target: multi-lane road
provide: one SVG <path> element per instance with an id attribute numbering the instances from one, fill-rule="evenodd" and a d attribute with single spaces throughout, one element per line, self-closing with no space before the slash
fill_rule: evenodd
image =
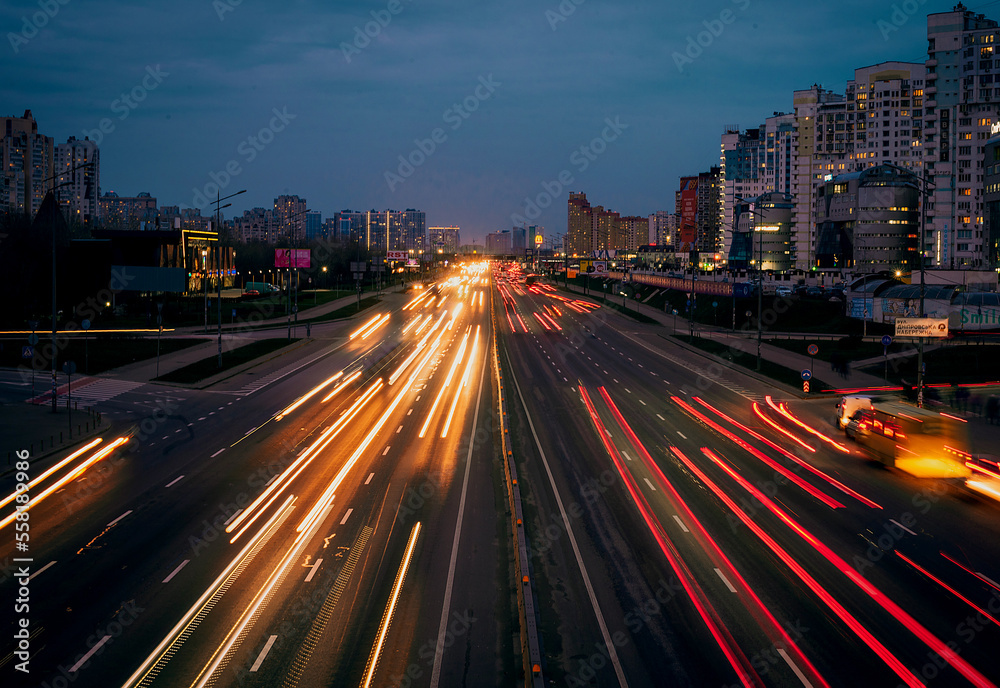
<path id="1" fill-rule="evenodd" d="M 4 607 L 26 591 L 31 609 L 11 615 L 0 653 L 2 681 L 34 686 L 505 686 L 523 683 L 518 589 L 535 601 L 544 682 L 553 685 L 989 685 L 1000 680 L 1000 582 L 997 507 L 953 484 L 923 481 L 877 467 L 830 428 L 831 402 L 792 401 L 770 387 L 669 342 L 656 327 L 639 324 L 553 286 L 530 286 L 497 265 L 451 274 L 430 289 L 394 296 L 334 333 L 322 354 L 274 368 L 263 385 L 197 391 L 141 386 L 108 403 L 149 406 L 119 419 L 113 433 L 50 475 L 42 474 L 62 457 L 30 466 L 30 581 L 16 577 L 15 522 L 0 526 Z M 501 367 L 529 546 L 529 588 L 514 579 L 514 547 L 499 441 L 493 343 Z M 28 618 L 29 675 L 17 671 L 19 619 Z M 14 501 L 2 505 L 0 520 L 14 514 Z M 7 475 L 2 496 L 14 491 L 14 475 Z"/>

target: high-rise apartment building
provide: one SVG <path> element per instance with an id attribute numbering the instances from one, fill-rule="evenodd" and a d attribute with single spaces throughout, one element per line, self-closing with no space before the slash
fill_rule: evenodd
<path id="1" fill-rule="evenodd" d="M 296 195 L 282 195 L 274 199 L 273 209 L 275 221 L 278 225 L 279 235 L 296 244 L 304 242 L 306 237 L 307 210 L 308 208 L 306 200 Z"/>
<path id="2" fill-rule="evenodd" d="M 22 117 L 0 117 L 0 149 L 2 157 L 3 173 L 0 179 L 0 210 L 27 214 L 33 217 L 37 212 L 45 195 L 53 186 L 54 166 L 53 138 L 39 134 L 37 124 L 30 110 L 26 110 Z"/>
<path id="3" fill-rule="evenodd" d="M 678 223 L 678 217 L 675 213 L 671 213 L 667 211 L 658 211 L 648 216 L 648 229 L 650 242 L 660 247 L 677 245 L 678 239 L 677 235 Z"/>
<path id="4" fill-rule="evenodd" d="M 427 230 L 427 249 L 432 253 L 457 253 L 460 245 L 460 231 L 458 226 L 439 226 L 437 227 L 429 227 Z"/>
<path id="5" fill-rule="evenodd" d="M 927 18 L 927 52 L 923 131 L 926 139 L 923 158 L 930 184 L 931 198 L 927 205 L 926 231 L 922 248 L 925 265 L 953 269 L 982 267 L 988 264 L 988 237 L 984 237 L 984 148 L 992 124 L 997 123 L 1000 100 L 1000 57 L 997 53 L 1000 35 L 997 22 L 974 13 L 959 2 L 950 12 L 929 14 Z"/>
<path id="6" fill-rule="evenodd" d="M 312 241 L 320 237 L 322 230 L 322 214 L 318 211 L 308 211 L 305 216 L 305 237 L 307 241 Z"/>
<path id="7" fill-rule="evenodd" d="M 335 217 L 335 224 L 339 229 L 342 241 L 357 242 L 364 248 L 375 253 L 383 253 L 388 250 L 411 250 L 418 254 L 424 250 L 426 239 L 426 212 L 414 209 L 377 211 L 373 209 L 369 211 L 341 210 Z"/>
<path id="8" fill-rule="evenodd" d="M 158 212 L 157 205 L 157 199 L 146 192 L 141 192 L 132 197 L 123 197 L 112 191 L 108 191 L 99 198 L 99 216 L 103 225 L 110 229 L 133 230 L 156 229 Z"/>
<path id="9" fill-rule="evenodd" d="M 591 239 L 592 223 L 592 208 L 584 193 L 569 192 L 568 207 L 567 233 L 565 240 L 567 257 L 588 257 L 592 250 Z"/>
<path id="10" fill-rule="evenodd" d="M 79 140 L 71 136 L 66 143 L 55 145 L 54 152 L 55 196 L 67 222 L 91 226 L 99 216 L 100 154 L 97 144 L 89 139 Z"/>

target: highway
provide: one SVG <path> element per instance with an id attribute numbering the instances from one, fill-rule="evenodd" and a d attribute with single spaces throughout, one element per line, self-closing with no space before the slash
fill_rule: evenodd
<path id="1" fill-rule="evenodd" d="M 530 284 L 503 266 L 482 264 L 449 274 L 431 288 L 390 296 L 354 320 L 328 328 L 322 353 L 262 368 L 256 384 L 242 376 L 203 391 L 146 385 L 122 392 L 101 409 L 117 413 L 114 431 L 51 473 L 68 452 L 30 468 L 30 579 L 25 587 L 16 576 L 13 499 L 0 507 L 0 594 L 12 601 L 28 587 L 30 675 L 17 672 L 17 620 L 11 617 L 0 653 L 4 684 L 32 686 L 507 686 L 524 684 L 511 522 L 500 451 L 493 341 L 501 368 L 530 554 L 527 592 L 535 603 L 545 685 L 576 686 L 662 686 L 992 685 L 1000 681 L 1000 592 L 998 506 L 955 483 L 921 480 L 876 465 L 832 428 L 833 402 L 797 399 L 674 343 L 661 331 L 550 285 Z M 15 475 L 0 480 L 0 498 L 14 493 Z"/>

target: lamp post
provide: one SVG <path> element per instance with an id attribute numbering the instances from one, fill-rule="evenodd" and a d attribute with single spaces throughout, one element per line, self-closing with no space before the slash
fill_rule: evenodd
<path id="1" fill-rule="evenodd" d="M 202 278 L 204 289 L 204 329 L 206 336 L 208 333 L 208 312 L 207 293 L 208 289 L 207 272 L 207 249 L 203 248 L 201 252 L 202 256 Z"/>
<path id="2" fill-rule="evenodd" d="M 222 368 L 222 332 L 221 328 L 222 320 L 222 302 L 221 295 L 223 276 L 222 269 L 223 247 L 221 242 L 220 219 L 220 209 L 229 207 L 233 204 L 220 205 L 222 201 L 247 192 L 245 188 L 233 194 L 223 197 L 220 196 L 221 191 L 217 191 L 217 198 L 213 203 L 215 206 L 216 224 L 216 230 L 217 236 L 220 240 L 217 244 L 217 255 L 216 268 L 218 284 L 217 287 L 218 309 L 218 328 L 217 332 L 218 342 L 218 367 Z M 207 307 L 206 309 L 206 334 L 207 332 Z"/>
<path id="3" fill-rule="evenodd" d="M 297 297 L 298 269 L 296 266 L 295 294 L 293 307 L 292 300 L 292 248 L 288 249 L 288 288 L 289 290 L 287 299 L 288 307 L 288 339 L 291 339 L 293 327 L 293 316 L 296 328 L 297 326 Z M 313 211 L 307 209 L 288 215 L 286 219 L 289 225 L 289 240 L 290 244 L 295 243 L 291 231 L 291 221 L 292 219 L 306 214 Z"/>
<path id="4" fill-rule="evenodd" d="M 758 258 L 756 264 L 757 298 L 758 303 L 757 314 L 757 348 L 756 371 L 760 372 L 762 364 L 761 350 L 762 342 L 762 302 L 763 280 L 763 253 L 762 244 L 763 234 L 756 226 L 756 221 L 751 217 L 751 231 L 758 235 Z M 753 201 L 737 196 L 733 197 L 738 200 L 750 205 L 747 211 L 752 216 L 764 218 L 764 215 L 753 207 L 755 202 L 760 200 L 760 196 Z M 752 238 L 751 240 L 751 254 L 752 252 Z"/>

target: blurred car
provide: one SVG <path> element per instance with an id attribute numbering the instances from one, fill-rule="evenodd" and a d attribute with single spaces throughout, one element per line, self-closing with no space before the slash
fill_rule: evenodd
<path id="1" fill-rule="evenodd" d="M 868 436 L 870 433 L 869 429 L 874 415 L 870 409 L 860 409 L 853 414 L 844 429 L 847 436 L 852 439 L 857 440 L 859 436 L 864 437 Z"/>
<path id="2" fill-rule="evenodd" d="M 816 298 L 823 297 L 825 293 L 823 288 L 816 286 L 806 288 L 806 296 Z"/>
<path id="3" fill-rule="evenodd" d="M 243 295 L 246 296 L 259 296 L 259 291 L 255 290 L 246 290 Z"/>
<path id="4" fill-rule="evenodd" d="M 785 297 L 790 296 L 794 293 L 790 286 L 778 286 L 775 290 L 775 295 L 781 297 Z"/>

